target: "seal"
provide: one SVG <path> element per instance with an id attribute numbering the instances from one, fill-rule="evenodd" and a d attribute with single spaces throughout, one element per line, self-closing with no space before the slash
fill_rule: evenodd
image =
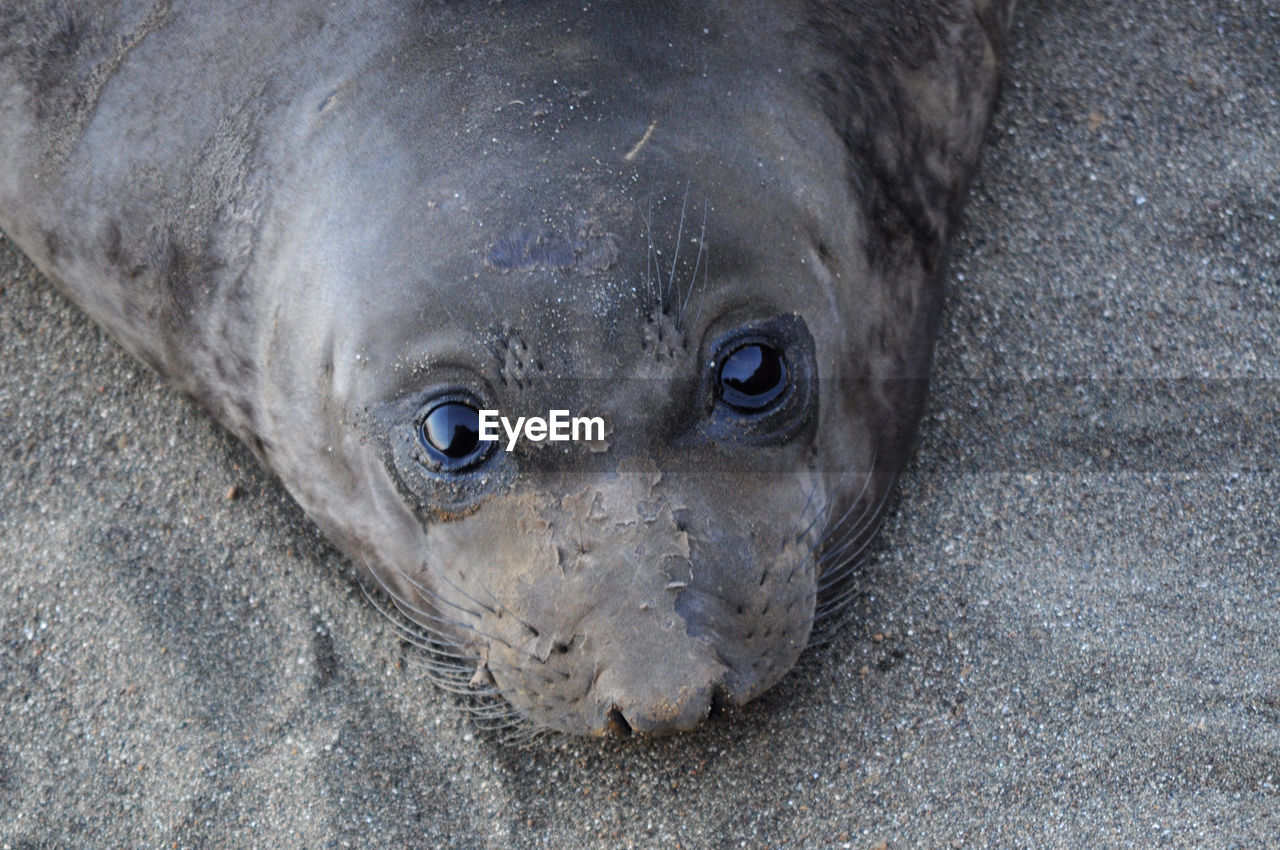
<path id="1" fill-rule="evenodd" d="M 998 63 L 1013 0 L 773 0 L 605 3 L 553 0 L 502 3 L 222 4 L 207 0 L 32 0 L 0 9 L 0 226 L 65 293 L 120 342 L 243 439 L 430 649 L 429 666 L 442 685 L 466 693 L 484 724 L 526 731 L 653 734 L 695 728 L 716 706 L 745 703 L 782 679 L 814 635 L 837 620 L 915 433 L 927 382 L 947 254 L 997 89 Z M 516 421 L 567 410 L 604 426 L 590 440 L 482 440 L 480 410 Z"/>

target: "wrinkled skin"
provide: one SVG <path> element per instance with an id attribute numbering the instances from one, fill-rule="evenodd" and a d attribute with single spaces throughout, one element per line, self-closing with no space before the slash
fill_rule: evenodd
<path id="1" fill-rule="evenodd" d="M 420 631 L 441 682 L 475 694 L 489 721 L 573 732 L 663 732 L 696 727 L 716 704 L 747 702 L 786 674 L 818 625 L 835 615 L 914 434 L 928 373 L 946 253 L 995 94 L 998 57 L 1012 1 L 584 3 L 580 2 L 281 4 L 87 2 L 22 2 L 0 11 L 0 225 L 51 279 L 127 348 L 201 403 L 250 446 L 306 510 Z M 519 445 L 460 472 L 434 465 L 417 432 L 432 401 L 452 391 L 516 417 L 561 408 L 607 420 L 603 442 Z M 758 341 L 781 353 L 787 369 L 785 401 L 761 415 L 734 410 L 718 393 L 718 367 L 735 346 Z"/>

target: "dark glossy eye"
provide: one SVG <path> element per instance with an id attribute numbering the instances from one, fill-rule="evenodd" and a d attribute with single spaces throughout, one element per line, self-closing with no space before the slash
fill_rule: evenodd
<path id="1" fill-rule="evenodd" d="M 788 385 L 788 373 L 786 361 L 780 352 L 768 345 L 759 343 L 748 343 L 732 351 L 724 360 L 720 367 L 719 378 L 719 391 L 721 398 L 730 406 L 742 412 L 759 412 L 773 405 L 784 393 Z"/>
<path id="2" fill-rule="evenodd" d="M 419 427 L 419 439 L 438 461 L 452 468 L 461 469 L 478 462 L 486 455 L 491 444 L 480 441 L 479 424 L 479 411 L 472 405 L 463 401 L 450 400 L 436 405 L 424 417 Z"/>

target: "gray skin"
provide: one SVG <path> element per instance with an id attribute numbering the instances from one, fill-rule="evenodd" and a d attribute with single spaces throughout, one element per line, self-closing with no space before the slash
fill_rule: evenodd
<path id="1" fill-rule="evenodd" d="M 0 9 L 0 226 L 67 295 L 123 344 L 244 440 L 314 519 L 387 596 L 425 646 L 440 682 L 468 694 L 485 723 L 525 730 L 657 733 L 696 727 L 717 704 L 743 704 L 781 679 L 817 630 L 835 618 L 913 438 L 929 370 L 945 258 L 996 92 L 998 63 L 1013 0 L 975 0 L 418 3 L 26 2 Z M 449 392 L 514 417 L 561 408 L 606 419 L 607 438 L 590 443 L 523 443 L 458 472 L 431 455 L 418 434 L 427 409 Z M 733 410 L 719 392 L 719 366 L 735 347 L 755 341 L 781 353 L 788 371 L 781 403 L 758 414 Z"/>

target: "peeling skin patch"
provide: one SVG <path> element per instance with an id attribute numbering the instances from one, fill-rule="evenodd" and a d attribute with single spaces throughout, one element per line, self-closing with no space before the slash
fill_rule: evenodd
<path id="1" fill-rule="evenodd" d="M 805 644 L 813 614 L 813 537 L 802 540 L 786 525 L 759 527 L 752 519 L 764 494 L 752 476 L 684 475 L 661 469 L 647 457 L 623 459 L 613 473 L 594 476 L 568 489 L 521 488 L 486 502 L 484 520 L 438 530 L 425 571 L 450 577 L 435 601 L 464 630 L 457 636 L 457 657 L 469 659 L 466 676 L 544 728 L 604 731 L 610 715 L 625 719 L 629 728 L 639 732 L 696 726 L 719 699 L 758 692 L 791 666 Z M 771 490 L 769 513 L 802 514 L 811 484 Z M 708 504 L 736 521 L 705 521 Z M 425 588 L 426 575 L 409 580 Z"/>
<path id="2" fill-rule="evenodd" d="M 486 600 L 491 608 L 474 626 L 476 634 L 488 636 L 485 667 L 509 702 L 527 714 L 548 719 L 548 705 L 562 715 L 570 704 L 578 704 L 582 722 L 591 727 L 609 706 L 595 705 L 594 699 L 620 703 L 642 724 L 646 715 L 637 706 L 663 704 L 637 692 L 651 687 L 656 694 L 677 692 L 684 684 L 678 680 L 691 670 L 700 671 L 693 679 L 711 689 L 725 674 L 711 647 L 688 639 L 685 620 L 675 609 L 675 590 L 669 587 L 672 563 L 689 564 L 690 540 L 674 517 L 672 504 L 660 491 L 661 474 L 650 468 L 611 475 L 553 501 L 550 494 L 523 494 L 489 504 L 486 508 L 499 522 L 505 514 L 513 525 L 531 533 L 499 539 L 487 534 L 489 552 L 481 560 L 493 566 L 467 590 L 469 597 Z M 654 648 L 666 657 L 685 659 L 666 668 L 670 682 L 656 681 L 652 672 L 642 674 Z"/>

